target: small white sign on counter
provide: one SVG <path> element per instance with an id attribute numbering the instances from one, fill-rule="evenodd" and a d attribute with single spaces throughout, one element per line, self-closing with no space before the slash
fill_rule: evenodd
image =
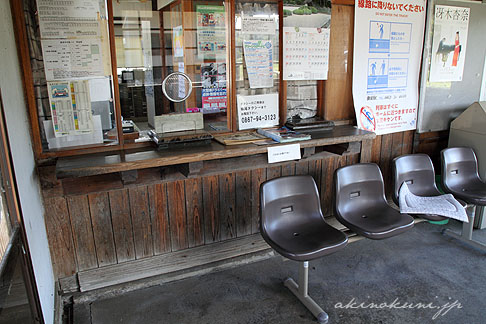
<path id="1" fill-rule="evenodd" d="M 274 163 L 301 159 L 300 144 L 291 144 L 289 145 L 272 146 L 268 147 L 268 163 Z"/>

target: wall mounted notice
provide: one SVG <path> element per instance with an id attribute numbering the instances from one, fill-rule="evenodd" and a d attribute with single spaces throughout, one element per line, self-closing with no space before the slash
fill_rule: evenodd
<path id="1" fill-rule="evenodd" d="M 246 34 L 272 35 L 275 35 L 276 29 L 276 24 L 275 20 L 271 17 L 253 17 L 242 14 L 242 32 Z"/>
<path id="2" fill-rule="evenodd" d="M 196 5 L 197 19 L 197 37 L 198 57 L 204 59 L 209 59 L 224 58 L 226 51 L 226 37 L 225 14 L 225 10 L 224 6 L 204 5 Z"/>
<path id="3" fill-rule="evenodd" d="M 356 0 L 355 6 L 354 52 L 353 67 L 353 96 L 358 127 L 362 129 L 374 132 L 378 135 L 416 129 L 418 99 L 418 82 L 423 40 L 425 20 L 426 0 L 388 0 L 388 2 Z"/>
<path id="4" fill-rule="evenodd" d="M 330 29 L 326 28 L 312 28 L 284 27 L 283 42 L 283 80 L 326 80 L 328 72 L 329 44 Z"/>
<path id="5" fill-rule="evenodd" d="M 47 83 L 49 94 L 49 101 L 51 112 L 54 133 L 56 137 L 91 133 L 93 129 L 93 122 L 89 89 L 89 83 L 87 79 L 82 81 L 72 81 L 50 82 Z"/>
<path id="6" fill-rule="evenodd" d="M 202 111 L 205 113 L 215 113 L 226 110 L 227 105 L 226 78 L 226 63 L 202 63 L 201 66 L 202 98 Z"/>
<path id="7" fill-rule="evenodd" d="M 273 48 L 271 40 L 243 40 L 244 50 L 244 54 L 250 87 L 251 88 L 269 88 L 273 87 Z"/>
<path id="8" fill-rule="evenodd" d="M 434 28 L 429 82 L 462 81 L 465 60 L 470 12 L 470 8 L 435 5 Z"/>
<path id="9" fill-rule="evenodd" d="M 278 107 L 278 94 L 273 94 L 245 96 L 239 95 L 237 97 L 238 118 L 239 124 L 239 130 L 251 129 L 256 128 L 271 127 L 277 125 L 279 120 Z"/>
<path id="10" fill-rule="evenodd" d="M 42 41 L 42 45 L 46 76 L 47 80 L 61 80 L 77 78 L 95 77 L 104 76 L 103 62 L 101 48 L 101 41 L 97 38 L 91 38 L 89 39 L 76 39 L 72 40 L 62 39 L 48 39 Z"/>
<path id="11" fill-rule="evenodd" d="M 100 11 L 99 0 L 65 1 L 37 0 L 41 39 L 52 38 L 91 37 L 100 36 L 100 30 L 98 18 L 98 12 Z"/>

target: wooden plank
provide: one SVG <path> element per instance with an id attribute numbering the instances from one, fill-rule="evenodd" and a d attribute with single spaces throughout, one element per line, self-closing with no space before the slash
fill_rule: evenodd
<path id="1" fill-rule="evenodd" d="M 185 181 L 186 206 L 187 230 L 188 246 L 191 247 L 202 245 L 204 244 L 204 224 L 203 215 L 204 211 L 203 198 L 202 178 L 196 178 L 194 179 L 189 179 Z"/>
<path id="2" fill-rule="evenodd" d="M 64 195 L 77 195 L 86 194 L 94 192 L 100 192 L 108 190 L 121 189 L 124 187 L 119 174 L 115 173 L 113 174 L 107 174 L 87 177 L 83 177 L 70 179 L 63 179 L 62 184 Z"/>
<path id="3" fill-rule="evenodd" d="M 251 171 L 251 204 L 252 226 L 251 224 L 252 233 L 259 233 L 260 229 L 259 223 L 260 215 L 260 187 L 262 183 L 266 181 L 266 169 L 256 169 Z"/>
<path id="4" fill-rule="evenodd" d="M 331 13 L 333 17 L 339 17 L 331 20 L 330 44 L 334 44 L 330 47 L 329 60 L 329 67 L 328 78 L 325 84 L 325 93 L 324 98 L 325 110 L 324 118 L 330 120 L 355 119 L 352 91 L 353 58 L 354 24 L 354 6 L 336 4 L 332 6 Z"/>
<path id="5" fill-rule="evenodd" d="M 131 214 L 134 237 L 135 251 L 135 255 L 137 259 L 147 257 L 153 255 L 153 251 L 152 234 L 150 218 L 148 198 L 147 187 L 143 186 L 138 187 L 129 188 L 129 197 Z"/>
<path id="6" fill-rule="evenodd" d="M 360 159 L 360 155 L 358 154 L 351 154 L 346 156 L 346 165 L 352 165 L 358 163 Z"/>
<path id="7" fill-rule="evenodd" d="M 309 174 L 309 162 L 306 160 L 303 160 L 296 162 L 295 173 L 295 175 L 305 175 Z"/>
<path id="8" fill-rule="evenodd" d="M 96 193 L 88 195 L 89 206 L 96 250 L 97 259 L 99 267 L 117 263 L 116 253 L 110 211 L 110 206 L 108 193 Z"/>
<path id="9" fill-rule="evenodd" d="M 173 251 L 184 249 L 189 247 L 187 236 L 187 227 L 184 184 L 184 181 L 167 182 L 167 193 L 168 203 L 169 219 L 171 238 L 171 246 Z"/>
<path id="10" fill-rule="evenodd" d="M 269 166 L 266 170 L 266 179 L 269 180 L 280 177 L 281 175 L 281 168 L 278 164 L 278 166 Z"/>
<path id="11" fill-rule="evenodd" d="M 403 143 L 401 155 L 410 154 L 412 153 L 413 144 L 414 136 L 414 132 L 412 129 L 411 131 L 407 131 L 403 133 Z"/>
<path id="12" fill-rule="evenodd" d="M 386 185 L 392 181 L 389 181 L 390 170 L 392 151 L 393 138 L 393 134 L 389 134 L 385 135 L 382 135 L 381 152 L 380 162 L 379 164 L 383 177 L 385 184 L 385 193 L 388 198 L 390 191 L 389 192 L 390 185 Z"/>
<path id="13" fill-rule="evenodd" d="M 308 164 L 309 169 L 308 174 L 312 176 L 318 188 L 319 193 L 321 192 L 321 188 L 322 164 L 322 160 L 312 160 L 314 161 L 309 161 Z"/>
<path id="14" fill-rule="evenodd" d="M 151 148 L 141 151 L 122 154 L 108 152 L 103 154 L 65 158 L 61 158 L 57 160 L 56 169 L 56 174 L 57 178 L 78 177 L 105 174 L 129 170 L 150 168 L 188 163 L 198 161 L 204 161 L 267 153 L 267 147 L 250 144 L 246 145 L 225 146 L 214 141 L 210 145 L 197 147 L 193 147 L 189 150 L 168 149 L 161 151 L 157 151 Z M 332 131 L 322 133 L 315 136 L 312 140 L 304 141 L 300 143 L 301 148 L 339 144 L 342 143 L 362 141 L 364 139 L 372 139 L 377 136 L 373 133 L 361 130 L 349 125 L 335 126 Z"/>
<path id="15" fill-rule="evenodd" d="M 46 207 L 45 218 L 47 232 L 52 263 L 55 278 L 70 276 L 76 272 L 75 247 L 74 248 L 73 238 L 66 199 L 61 197 L 54 197 L 52 198 L 45 198 L 44 201 Z"/>
<path id="16" fill-rule="evenodd" d="M 120 263 L 135 259 L 135 253 L 132 224 L 130 214 L 130 209 L 128 191 L 124 189 L 122 190 L 109 191 L 110 206 L 114 240 L 118 262 Z"/>
<path id="17" fill-rule="evenodd" d="M 251 171 L 242 171 L 235 174 L 235 185 L 236 207 L 235 213 L 236 215 L 236 234 L 238 237 L 251 234 L 252 230 L 251 198 Z"/>
<path id="18" fill-rule="evenodd" d="M 221 240 L 224 240 L 236 237 L 236 223 L 235 208 L 236 204 L 235 197 L 235 188 L 234 173 L 227 173 L 229 174 L 219 175 L 219 185 L 220 207 L 220 224 Z"/>
<path id="19" fill-rule="evenodd" d="M 69 212 L 70 216 L 77 262 L 78 270 L 79 271 L 90 269 L 98 267 L 94 238 L 89 209 L 88 199 L 86 195 L 80 196 L 72 196 L 67 198 Z"/>
<path id="20" fill-rule="evenodd" d="M 154 253 L 156 255 L 172 251 L 171 250 L 171 245 L 168 214 L 167 197 L 167 189 L 165 183 L 160 183 L 148 186 L 149 200 L 150 212 L 150 216 L 152 227 L 152 233 Z"/>
<path id="21" fill-rule="evenodd" d="M 371 162 L 372 156 L 372 148 L 373 140 L 368 139 L 362 141 L 361 146 L 360 162 L 362 163 L 366 163 Z"/>
<path id="22" fill-rule="evenodd" d="M 290 176 L 295 174 L 295 162 L 290 162 L 281 166 L 281 176 Z"/>
<path id="23" fill-rule="evenodd" d="M 139 260 L 132 261 L 107 267 L 101 268 L 96 271 L 85 271 L 79 273 L 80 290 L 83 292 L 101 288 L 154 276 L 172 272 L 210 264 L 216 262 L 248 254 L 266 250 L 270 248 L 258 233 L 206 246 L 201 246 L 186 250 Z"/>
<path id="24" fill-rule="evenodd" d="M 381 153 L 381 146 L 382 136 L 377 136 L 376 138 L 372 140 L 372 144 L 370 162 L 379 164 L 380 163 Z"/>
<path id="25" fill-rule="evenodd" d="M 205 234 L 204 236 L 206 244 L 220 241 L 220 223 L 219 190 L 219 182 L 217 176 L 203 177 L 203 190 L 204 212 L 204 224 Z"/>

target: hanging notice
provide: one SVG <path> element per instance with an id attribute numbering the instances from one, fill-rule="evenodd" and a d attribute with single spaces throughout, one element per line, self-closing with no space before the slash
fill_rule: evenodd
<path id="1" fill-rule="evenodd" d="M 226 51 L 226 38 L 225 15 L 225 11 L 224 6 L 204 5 L 199 5 L 196 7 L 197 17 L 197 37 L 198 57 L 202 59 L 209 59 L 224 58 Z"/>
<path id="2" fill-rule="evenodd" d="M 50 39 L 42 41 L 42 46 L 45 70 L 47 80 L 58 80 L 78 78 L 97 77 L 104 76 L 104 70 L 102 58 L 100 39 L 96 38 L 90 39 L 76 39 L 72 40 L 60 39 Z"/>
<path id="3" fill-rule="evenodd" d="M 435 5 L 434 28 L 429 82 L 457 81 L 461 81 L 463 74 L 466 53 L 470 8 Z"/>
<path id="4" fill-rule="evenodd" d="M 273 87 L 273 48 L 271 40 L 248 40 L 243 41 L 244 49 L 244 54 L 250 88 L 268 88 Z"/>
<path id="5" fill-rule="evenodd" d="M 374 132 L 378 135 L 416 129 L 418 99 L 418 82 L 423 40 L 426 0 L 389 0 L 381 6 L 374 5 L 368 6 L 365 0 L 357 0 L 355 4 L 354 52 L 353 67 L 353 96 L 358 127 L 362 129 Z"/>
<path id="6" fill-rule="evenodd" d="M 183 57 L 183 29 L 182 25 L 173 28 L 173 43 L 174 53 L 174 57 Z"/>
<path id="7" fill-rule="evenodd" d="M 55 137 L 84 134 L 93 132 L 93 122 L 89 89 L 89 83 L 87 79 L 82 81 L 72 81 L 50 82 L 47 83 L 49 94 L 49 100 L 51 111 L 52 121 Z"/>
<path id="8" fill-rule="evenodd" d="M 54 38 L 91 37 L 100 36 L 100 30 L 98 18 L 98 12 L 100 11 L 99 0 L 65 1 L 37 0 L 41 39 Z"/>
<path id="9" fill-rule="evenodd" d="M 271 127 L 277 125 L 279 121 L 278 106 L 278 94 L 267 94 L 263 95 L 244 96 L 238 95 L 237 98 L 238 117 L 239 125 L 239 130 L 258 128 Z"/>
<path id="10" fill-rule="evenodd" d="M 329 42 L 330 29 L 326 28 L 310 28 L 284 27 L 283 44 L 283 80 L 326 80 L 328 72 Z"/>
<path id="11" fill-rule="evenodd" d="M 202 110 L 204 113 L 219 112 L 226 109 L 227 104 L 226 83 L 226 63 L 202 63 L 201 66 L 202 98 Z"/>
<path id="12" fill-rule="evenodd" d="M 255 17 L 247 16 L 242 14 L 242 32 L 246 34 L 272 35 L 275 35 L 276 29 L 276 23 L 274 19 L 270 17 Z"/>

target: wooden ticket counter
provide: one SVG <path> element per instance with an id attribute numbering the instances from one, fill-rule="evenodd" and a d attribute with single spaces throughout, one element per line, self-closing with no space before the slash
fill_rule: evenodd
<path id="1" fill-rule="evenodd" d="M 327 215 L 332 214 L 332 179 L 334 170 L 341 166 L 370 160 L 372 140 L 376 135 L 345 124 L 330 131 L 314 134 L 311 140 L 301 142 L 302 160 L 267 164 L 267 146 L 248 145 L 225 146 L 214 141 L 209 145 L 187 149 L 147 150 L 135 152 L 97 154 L 57 159 L 57 165 L 38 166 L 46 207 L 49 211 L 46 221 L 54 267 L 58 278 L 68 278 L 63 281 L 65 291 L 80 290 L 85 291 L 224 260 L 268 249 L 258 233 L 259 185 L 266 180 L 281 176 L 297 174 L 311 174 L 319 187 L 323 211 Z"/>

